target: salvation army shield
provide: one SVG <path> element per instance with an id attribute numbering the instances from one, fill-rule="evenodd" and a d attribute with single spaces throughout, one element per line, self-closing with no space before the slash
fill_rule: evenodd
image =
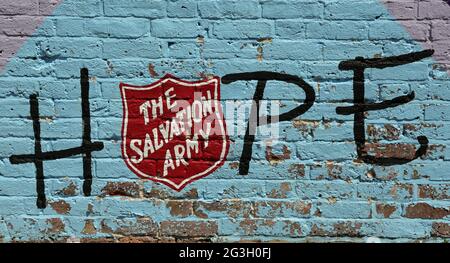
<path id="1" fill-rule="evenodd" d="M 145 86 L 138 86 L 120 83 L 123 106 L 122 153 L 125 163 L 140 178 L 149 179 L 166 185 L 179 192 L 188 184 L 210 174 L 222 166 L 228 153 L 229 143 L 220 98 L 220 79 L 216 77 L 195 82 L 185 81 L 170 75 L 166 75 L 156 82 Z"/>

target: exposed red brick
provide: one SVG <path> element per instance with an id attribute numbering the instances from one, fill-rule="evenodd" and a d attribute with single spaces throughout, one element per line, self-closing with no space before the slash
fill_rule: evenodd
<path id="1" fill-rule="evenodd" d="M 446 148 L 446 146 L 444 145 L 430 144 L 428 147 L 428 149 L 424 156 L 420 157 L 423 159 L 426 159 L 433 156 L 435 154 L 439 154 L 439 152 L 441 156 L 440 156 L 441 158 L 445 157 L 443 155 Z"/>
<path id="2" fill-rule="evenodd" d="M 94 213 L 94 207 L 90 202 L 87 207 L 87 212 L 89 215 L 93 213 Z"/>
<path id="3" fill-rule="evenodd" d="M 398 140 L 400 137 L 401 133 L 400 129 L 390 124 L 384 124 L 382 127 L 378 125 L 369 124 L 368 126 L 367 124 L 367 134 L 370 140 L 377 142 L 378 141 L 383 139 L 386 140 Z"/>
<path id="4" fill-rule="evenodd" d="M 446 184 L 445 185 L 441 184 L 442 185 L 419 185 L 418 188 L 418 193 L 420 198 L 424 198 L 438 200 L 445 200 L 450 199 L 450 197 L 448 194 L 449 190 L 449 186 L 450 185 Z"/>
<path id="5" fill-rule="evenodd" d="M 234 169 L 235 170 L 239 168 L 239 162 L 233 162 L 229 163 L 229 165 L 230 169 Z"/>
<path id="6" fill-rule="evenodd" d="M 450 212 L 448 208 L 440 208 L 434 207 L 429 204 L 425 203 L 419 203 L 415 204 L 412 204 L 406 207 L 405 217 L 410 218 L 431 219 L 440 219 L 444 218 L 449 215 L 450 215 Z"/>
<path id="7" fill-rule="evenodd" d="M 259 43 L 271 43 L 273 42 L 273 38 L 269 37 L 266 37 L 262 38 L 258 38 L 257 41 Z"/>
<path id="8" fill-rule="evenodd" d="M 303 136 L 307 136 L 314 137 L 314 131 L 320 124 L 320 122 L 316 121 L 310 121 L 298 120 L 294 120 L 292 123 L 294 127 L 300 131 Z"/>
<path id="9" fill-rule="evenodd" d="M 322 215 L 322 213 L 320 209 L 318 208 L 317 207 L 314 213 L 314 216 L 319 217 L 323 216 Z"/>
<path id="10" fill-rule="evenodd" d="M 80 243 L 115 243 L 115 239 L 113 238 L 81 238 L 80 241 Z"/>
<path id="11" fill-rule="evenodd" d="M 272 198 L 287 198 L 289 192 L 293 190 L 292 189 L 291 184 L 287 182 L 282 182 L 279 190 L 275 189 L 273 189 L 269 194 L 268 192 L 267 197 Z"/>
<path id="12" fill-rule="evenodd" d="M 197 237 L 189 238 L 181 237 L 177 237 L 173 239 L 174 241 L 172 242 L 181 243 L 211 243 L 213 242 L 211 237 Z M 167 243 L 166 241 L 162 241 L 162 242 Z M 166 236 L 165 238 L 167 238 Z"/>
<path id="13" fill-rule="evenodd" d="M 47 219 L 47 223 L 50 224 L 50 228 L 48 228 L 48 232 L 51 233 L 59 233 L 64 231 L 65 229 L 65 225 L 61 219 L 59 218 L 49 218 L 51 219 Z"/>
<path id="14" fill-rule="evenodd" d="M 193 211 L 194 215 L 198 217 L 203 219 L 207 219 L 208 217 L 208 216 L 198 202 L 195 202 L 193 205 Z"/>
<path id="15" fill-rule="evenodd" d="M 106 233 L 110 234 L 114 232 L 106 223 L 105 220 L 102 220 L 100 224 L 100 232 L 102 233 Z"/>
<path id="16" fill-rule="evenodd" d="M 120 224 L 120 228 L 119 226 L 114 232 L 114 234 L 125 236 L 133 236 L 137 235 L 142 236 L 151 236 L 153 237 L 158 235 L 159 228 L 157 224 L 150 218 L 144 217 L 138 217 L 135 223 L 128 225 Z"/>
<path id="17" fill-rule="evenodd" d="M 83 229 L 81 233 L 87 235 L 93 235 L 97 233 L 97 231 L 94 225 L 94 221 L 91 219 L 87 219 L 86 221 L 85 219 L 85 224 Z"/>
<path id="18" fill-rule="evenodd" d="M 404 124 L 403 127 L 404 130 L 407 131 L 418 131 L 420 128 L 415 125 L 411 124 Z"/>
<path id="19" fill-rule="evenodd" d="M 125 237 L 119 237 L 113 238 L 115 237 L 97 238 L 81 238 L 79 243 L 212 243 L 211 238 L 198 237 L 188 238 L 163 237 L 136 236 L 127 236 Z M 65 240 L 61 242 L 66 242 Z"/>
<path id="20" fill-rule="evenodd" d="M 168 236 L 183 237 L 204 237 L 213 236 L 217 235 L 218 231 L 218 226 L 216 222 L 212 221 L 164 221 L 160 223 L 161 232 Z"/>
<path id="21" fill-rule="evenodd" d="M 332 235 L 331 231 L 328 231 L 322 228 L 316 224 L 313 224 L 311 228 L 310 236 L 330 236 Z"/>
<path id="22" fill-rule="evenodd" d="M 322 227 L 317 224 L 313 224 L 311 228 L 311 236 L 332 237 L 358 237 L 361 235 L 360 232 L 362 225 L 361 223 L 347 222 L 339 222 L 341 223 L 336 223 L 332 226 L 332 230 L 328 230 Z"/>
<path id="23" fill-rule="evenodd" d="M 376 210 L 378 214 L 382 214 L 384 217 L 385 218 L 390 218 L 390 217 L 397 209 L 397 207 L 393 205 L 385 204 L 384 204 L 378 203 L 380 204 L 376 204 Z"/>
<path id="24" fill-rule="evenodd" d="M 11 243 L 24 243 L 41 244 L 48 244 L 53 243 L 51 244 L 58 243 L 56 244 L 63 243 L 68 243 L 68 238 L 66 237 L 62 237 L 52 236 L 48 238 L 36 239 L 30 239 L 25 241 L 19 240 L 12 240 Z"/>
<path id="25" fill-rule="evenodd" d="M 413 160 L 415 156 L 416 146 L 411 144 L 386 144 L 373 143 L 365 145 L 365 149 L 369 154 L 373 155 L 378 158 L 394 158 L 409 159 Z"/>
<path id="26" fill-rule="evenodd" d="M 246 236 L 247 235 L 253 235 L 257 229 L 257 222 L 253 219 L 245 219 L 241 221 L 239 225 L 243 230 Z"/>
<path id="27" fill-rule="evenodd" d="M 435 236 L 439 237 L 450 238 L 450 226 L 448 223 L 434 222 L 432 226 L 432 235 Z"/>
<path id="28" fill-rule="evenodd" d="M 70 184 L 56 193 L 58 195 L 66 197 L 75 196 L 77 195 L 77 185 L 72 182 L 70 182 Z"/>
<path id="29" fill-rule="evenodd" d="M 128 197 L 139 198 L 140 196 L 141 189 L 139 185 L 137 183 L 133 182 L 108 182 L 106 186 L 102 189 L 103 196 L 124 196 Z"/>
<path id="30" fill-rule="evenodd" d="M 166 207 L 170 208 L 170 214 L 173 216 L 183 217 L 187 217 L 193 214 L 193 203 L 189 201 L 173 201 L 173 200 L 167 202 Z"/>
<path id="31" fill-rule="evenodd" d="M 302 215 L 309 215 L 311 211 L 311 208 L 312 204 L 307 202 L 299 201 L 294 201 L 296 202 L 286 204 L 288 208 L 290 208 L 294 209 L 296 212 Z M 292 204 L 292 207 L 291 206 Z"/>
<path id="32" fill-rule="evenodd" d="M 374 169 L 370 169 L 367 173 L 368 174 L 366 174 L 369 179 L 373 179 L 376 178 L 376 173 Z"/>
<path id="33" fill-rule="evenodd" d="M 268 207 L 270 208 L 268 214 L 264 216 L 271 217 L 280 217 L 285 210 L 291 210 L 295 212 L 299 215 L 309 215 L 311 211 L 312 203 L 303 201 L 295 201 L 291 202 L 287 201 L 258 201 L 254 202 L 255 216 L 259 215 L 258 211 L 262 208 Z"/>
<path id="34" fill-rule="evenodd" d="M 118 238 L 117 242 L 122 243 L 157 243 L 160 241 L 156 238 L 152 237 L 148 237 L 144 236 L 145 237 L 139 236 L 130 236 L 128 237 L 124 237 Z"/>
<path id="35" fill-rule="evenodd" d="M 167 199 L 198 199 L 199 197 L 197 189 L 194 188 L 186 192 L 182 195 L 181 196 L 177 196 L 170 192 L 163 190 L 155 188 L 152 188 L 149 192 L 145 192 L 144 195 L 145 198 Z"/>
<path id="36" fill-rule="evenodd" d="M 155 66 L 153 64 L 149 63 L 148 65 L 148 69 L 150 76 L 154 78 L 159 76 L 159 75 L 155 70 Z"/>
<path id="37" fill-rule="evenodd" d="M 59 200 L 61 201 L 53 202 L 49 202 L 49 203 L 53 210 L 54 210 L 59 214 L 67 214 L 70 212 L 71 208 L 70 204 L 69 204 L 63 200 Z"/>
<path id="38" fill-rule="evenodd" d="M 338 223 L 334 224 L 334 230 L 337 236 L 344 236 L 355 237 L 360 236 L 360 230 L 362 225 L 361 223 L 357 223 L 345 222 L 347 223 L 341 222 L 343 223 Z"/>
<path id="39" fill-rule="evenodd" d="M 390 191 L 390 195 L 394 198 L 396 198 L 399 190 L 403 190 L 407 192 L 408 194 L 408 196 L 412 197 L 413 193 L 414 186 L 411 184 L 404 184 L 398 183 L 392 187 Z"/>
<path id="40" fill-rule="evenodd" d="M 201 218 L 206 218 L 208 217 L 206 212 L 211 211 L 215 211 L 222 212 L 226 213 L 228 217 L 233 218 L 247 218 L 254 215 L 254 211 L 252 205 L 252 203 L 239 200 L 220 200 L 222 201 L 206 202 L 201 201 L 195 202 L 194 209 L 194 214 Z"/>
<path id="41" fill-rule="evenodd" d="M 279 155 L 274 154 L 272 151 L 273 150 L 272 146 L 268 146 L 270 145 L 266 146 L 266 160 L 270 162 L 270 164 L 275 165 L 285 160 L 287 160 L 291 158 L 291 152 L 286 145 L 283 145 L 283 153 Z"/>
<path id="42" fill-rule="evenodd" d="M 342 173 L 342 166 L 338 165 L 337 165 L 333 162 L 327 162 L 326 164 L 327 168 L 328 176 L 330 179 L 338 179 L 339 177 Z"/>
<path id="43" fill-rule="evenodd" d="M 304 177 L 305 175 L 305 165 L 303 164 L 291 164 L 288 169 L 288 172 L 297 176 L 298 177 Z"/>
<path id="44" fill-rule="evenodd" d="M 292 237 L 295 237 L 302 236 L 303 232 L 300 224 L 296 222 L 286 222 L 286 223 L 289 228 L 289 232 Z"/>

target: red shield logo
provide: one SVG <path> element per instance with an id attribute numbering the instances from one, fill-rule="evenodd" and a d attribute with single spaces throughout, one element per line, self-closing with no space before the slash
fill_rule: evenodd
<path id="1" fill-rule="evenodd" d="M 137 86 L 121 83 L 120 85 L 123 104 L 122 149 L 122 155 L 128 167 L 141 178 L 148 179 L 165 184 L 175 190 L 180 191 L 188 184 L 210 174 L 223 165 L 229 149 L 229 143 L 220 98 L 220 77 L 194 82 L 184 81 L 170 75 L 166 75 L 158 81 L 152 84 L 144 86 Z"/>

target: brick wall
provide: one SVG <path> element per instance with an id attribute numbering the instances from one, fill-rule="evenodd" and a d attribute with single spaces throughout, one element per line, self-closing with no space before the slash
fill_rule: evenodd
<path id="1" fill-rule="evenodd" d="M 364 241 L 369 237 L 378 237 L 385 241 L 444 241 L 449 237 L 450 87 L 448 67 L 450 63 L 450 6 L 446 1 L 386 0 L 251 0 L 239 1 L 161 0 L 1 0 L 0 10 L 0 242 L 19 241 L 242 241 Z M 226 119 L 231 147 L 222 167 L 178 192 L 162 184 L 140 179 L 126 166 L 121 151 L 123 106 L 119 86 L 120 82 L 138 85 L 153 83 L 168 73 L 186 80 L 198 80 L 206 77 L 257 71 L 267 71 L 293 75 L 303 79 L 313 88 L 316 98 L 314 104 L 306 113 L 279 124 L 278 138 L 256 135 L 248 175 L 240 175 L 239 167 L 244 141 L 244 134 L 246 126 L 247 120 Z M 382 58 L 434 49 L 434 55 L 399 67 L 365 70 L 366 103 L 381 102 L 415 92 L 413 101 L 394 107 L 365 113 L 365 134 L 368 153 L 380 158 L 411 159 L 403 164 L 383 165 L 366 163 L 358 158 L 354 134 L 354 116 L 337 114 L 335 108 L 353 105 L 353 72 L 338 69 L 340 62 L 357 58 Z M 89 69 L 91 140 L 103 144 L 103 149 L 92 152 L 92 191 L 86 196 L 82 154 L 41 162 L 45 180 L 37 180 L 37 161 L 20 164 L 12 164 L 11 155 L 34 154 L 36 147 L 36 123 L 40 123 L 42 152 L 52 152 L 80 146 L 84 142 L 80 79 L 81 68 Z M 267 84 L 264 100 L 279 100 L 281 114 L 303 103 L 306 94 L 295 85 L 272 81 Z M 221 103 L 250 101 L 255 93 L 256 81 L 239 81 L 229 84 L 221 83 Z M 413 161 L 420 135 L 429 139 L 428 151 Z M 39 118 L 33 122 L 30 111 L 30 97 L 38 93 Z M 42 182 L 46 199 L 46 208 L 38 207 L 36 200 Z"/>

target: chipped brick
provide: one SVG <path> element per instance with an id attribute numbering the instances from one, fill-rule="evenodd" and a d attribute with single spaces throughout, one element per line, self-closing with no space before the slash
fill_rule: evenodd
<path id="1" fill-rule="evenodd" d="M 74 182 L 70 182 L 69 185 L 58 191 L 57 192 L 56 194 L 61 196 L 66 197 L 76 196 L 77 194 L 77 190 L 78 190 L 77 186 Z"/>
<path id="2" fill-rule="evenodd" d="M 136 198 L 140 198 L 141 188 L 137 183 L 131 182 L 108 182 L 106 186 L 102 189 L 103 196 L 122 196 Z"/>
<path id="3" fill-rule="evenodd" d="M 212 221 L 164 221 L 160 223 L 161 232 L 168 236 L 183 237 L 206 237 L 213 236 L 217 235 L 218 231 L 218 226 L 216 222 Z"/>
<path id="4" fill-rule="evenodd" d="M 305 165 L 303 164 L 291 164 L 288 169 L 288 172 L 294 175 L 296 175 L 296 177 L 305 177 Z"/>
<path id="5" fill-rule="evenodd" d="M 97 232 L 96 228 L 92 219 L 87 219 L 86 221 L 85 219 L 85 224 L 83 229 L 81 233 L 87 235 L 95 235 Z"/>
<path id="6" fill-rule="evenodd" d="M 47 223 L 50 224 L 50 228 L 48 229 L 49 233 L 59 233 L 65 231 L 65 225 L 61 219 L 59 218 L 49 218 L 51 219 L 47 219 Z"/>
<path id="7" fill-rule="evenodd" d="M 438 222 L 434 222 L 432 226 L 432 235 L 438 237 L 450 238 L 450 225 L 447 223 Z"/>
<path id="8" fill-rule="evenodd" d="M 287 160 L 291 158 L 291 152 L 286 145 L 283 145 L 282 154 L 275 154 L 274 155 L 272 146 L 268 146 L 270 145 L 266 146 L 266 159 L 271 165 L 275 165 L 285 160 Z"/>
<path id="9" fill-rule="evenodd" d="M 377 205 L 376 203 L 376 212 L 379 214 L 383 215 L 384 218 L 390 218 L 393 213 L 397 210 L 397 207 L 393 205 L 387 204 L 378 203 Z"/>
<path id="10" fill-rule="evenodd" d="M 449 209 L 447 208 L 438 208 L 426 203 L 419 203 L 406 206 L 405 217 L 409 218 L 428 219 L 441 219 L 447 217 L 450 213 Z"/>
<path id="11" fill-rule="evenodd" d="M 419 198 L 427 199 L 440 200 L 446 200 L 450 199 L 449 190 L 449 186 L 450 185 L 447 184 L 443 185 L 419 185 L 418 188 L 418 192 Z"/>
<path id="12" fill-rule="evenodd" d="M 59 214 L 67 214 L 70 212 L 71 208 L 70 204 L 69 204 L 63 200 L 59 200 L 61 201 L 51 202 L 49 202 L 49 203 L 53 210 L 54 210 Z"/>
<path id="13" fill-rule="evenodd" d="M 183 217 L 187 217 L 193 214 L 193 206 L 192 202 L 188 201 L 168 201 L 166 205 L 170 210 L 170 214 L 173 216 Z"/>

